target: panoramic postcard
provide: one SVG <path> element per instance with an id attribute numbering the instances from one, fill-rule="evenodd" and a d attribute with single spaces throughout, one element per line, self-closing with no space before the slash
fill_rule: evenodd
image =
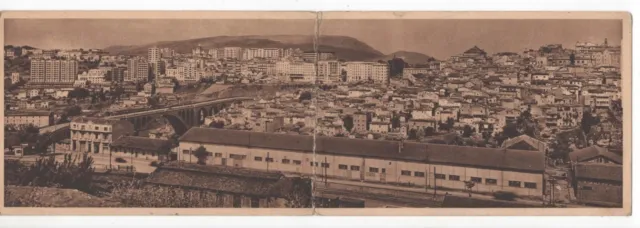
<path id="1" fill-rule="evenodd" d="M 630 213 L 630 140 L 630 107 L 630 16 L 623 13 L 443 13 L 260 13 L 74 13 L 5 13 L 3 17 L 4 91 L 3 214 L 199 213 L 204 214 L 408 214 L 528 214 L 623 215 Z"/>

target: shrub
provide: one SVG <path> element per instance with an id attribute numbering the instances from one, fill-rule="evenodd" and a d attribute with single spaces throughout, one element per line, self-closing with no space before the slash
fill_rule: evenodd
<path id="1" fill-rule="evenodd" d="M 502 191 L 498 191 L 493 194 L 493 195 L 495 199 L 511 201 L 515 200 L 516 196 L 516 194 L 512 192 Z"/>
<path id="2" fill-rule="evenodd" d="M 158 162 L 156 161 L 152 161 L 150 164 L 150 166 L 157 167 L 158 166 Z"/>
<path id="3" fill-rule="evenodd" d="M 13 178 L 9 181 L 22 185 L 30 186 L 53 187 L 72 188 L 84 191 L 90 191 L 94 168 L 92 167 L 93 163 L 93 159 L 85 153 L 80 160 L 78 155 L 72 159 L 71 155 L 65 155 L 62 162 L 56 161 L 55 157 L 40 158 L 32 165 L 25 169 L 18 168 L 17 173 L 18 178 Z"/>
<path id="4" fill-rule="evenodd" d="M 115 160 L 116 162 L 121 163 L 125 163 L 128 162 L 124 159 L 120 157 L 117 157 Z"/>

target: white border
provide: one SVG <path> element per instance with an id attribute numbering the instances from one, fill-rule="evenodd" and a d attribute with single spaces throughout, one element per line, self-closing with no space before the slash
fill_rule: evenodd
<path id="1" fill-rule="evenodd" d="M 6 0 L 0 2 L 0 10 L 215 10 L 248 10 L 347 11 L 496 11 L 504 10 L 515 11 L 625 11 L 640 15 L 640 1 L 634 0 L 530 0 L 526 1 L 504 0 L 436 0 L 432 1 L 422 0 L 409 1 L 405 0 L 368 0 L 364 1 L 350 0 L 237 0 L 200 1 L 192 0 L 169 1 L 165 0 L 145 1 L 137 0 L 79 1 L 63 0 Z M 365 226 L 370 228 L 377 227 L 528 227 L 640 227 L 640 221 L 636 216 L 629 217 L 476 217 L 311 217 L 228 217 L 165 217 L 149 216 L 113 218 L 109 217 L 87 216 L 78 217 L 70 216 L 42 217 L 8 216 L 0 216 L 0 227 L 35 227 L 44 225 L 48 227 L 84 227 L 88 225 L 102 227 L 127 226 L 172 227 L 180 226 L 195 227 L 229 226 L 294 227 L 348 227 Z M 634 184 L 632 211 L 638 206 L 636 198 L 640 195 Z M 638 45 L 633 45 L 632 57 L 638 55 Z M 640 99 L 632 89 L 634 105 Z M 640 135 L 634 133 L 633 142 L 640 142 Z M 638 58 L 632 58 L 633 66 L 640 66 Z M 633 156 L 632 165 L 640 162 L 638 156 Z M 634 88 L 640 88 L 638 80 L 632 80 Z M 638 23 L 633 23 L 633 32 L 640 28 Z M 633 129 L 638 131 L 639 123 L 633 123 Z M 633 183 L 640 183 L 637 177 L 633 174 Z M 636 112 L 633 119 L 640 120 L 640 115 Z M 637 37 L 633 35 L 634 41 L 639 41 Z"/>

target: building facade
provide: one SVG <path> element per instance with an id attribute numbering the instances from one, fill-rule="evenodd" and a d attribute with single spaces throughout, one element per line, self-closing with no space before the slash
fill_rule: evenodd
<path id="1" fill-rule="evenodd" d="M 74 152 L 83 152 L 108 154 L 111 150 L 111 143 L 120 137 L 133 133 L 134 129 L 133 124 L 125 120 L 117 120 L 119 121 L 100 119 L 102 118 L 79 117 L 72 120 L 70 127 L 71 150 Z"/>
<path id="2" fill-rule="evenodd" d="M 476 181 L 474 191 L 482 192 L 509 191 L 519 195 L 543 197 L 544 154 L 527 151 L 497 149 L 389 141 L 351 139 L 330 137 L 316 137 L 315 156 L 313 152 L 313 137 L 309 136 L 274 134 L 254 132 L 225 130 L 208 128 L 193 128 L 181 137 L 176 159 L 194 163 L 199 159 L 192 155 L 194 150 L 202 146 L 212 154 L 206 160 L 207 164 L 239 167 L 297 173 L 304 175 L 316 175 L 359 181 L 368 181 L 386 183 L 399 183 L 443 189 L 447 188 L 465 190 L 465 181 Z"/>

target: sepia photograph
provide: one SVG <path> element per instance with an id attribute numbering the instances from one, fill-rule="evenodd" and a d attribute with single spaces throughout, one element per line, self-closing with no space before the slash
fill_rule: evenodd
<path id="1" fill-rule="evenodd" d="M 41 207 L 54 214 L 56 210 L 87 208 L 97 215 L 102 210 L 134 209 L 144 213 L 157 208 L 169 213 L 187 209 L 245 209 L 227 212 L 240 215 L 255 209 L 292 209 L 304 215 L 364 213 L 368 209 L 383 211 L 408 210 L 455 214 L 486 213 L 491 209 L 503 209 L 506 213 L 536 215 L 552 209 L 555 214 L 602 215 L 630 213 L 630 123 L 630 14 L 621 13 L 546 14 L 524 13 L 363 13 L 347 12 L 281 13 L 206 13 L 194 14 L 142 13 L 17 13 L 3 15 L 4 128 L 3 213 L 37 214 Z"/>

